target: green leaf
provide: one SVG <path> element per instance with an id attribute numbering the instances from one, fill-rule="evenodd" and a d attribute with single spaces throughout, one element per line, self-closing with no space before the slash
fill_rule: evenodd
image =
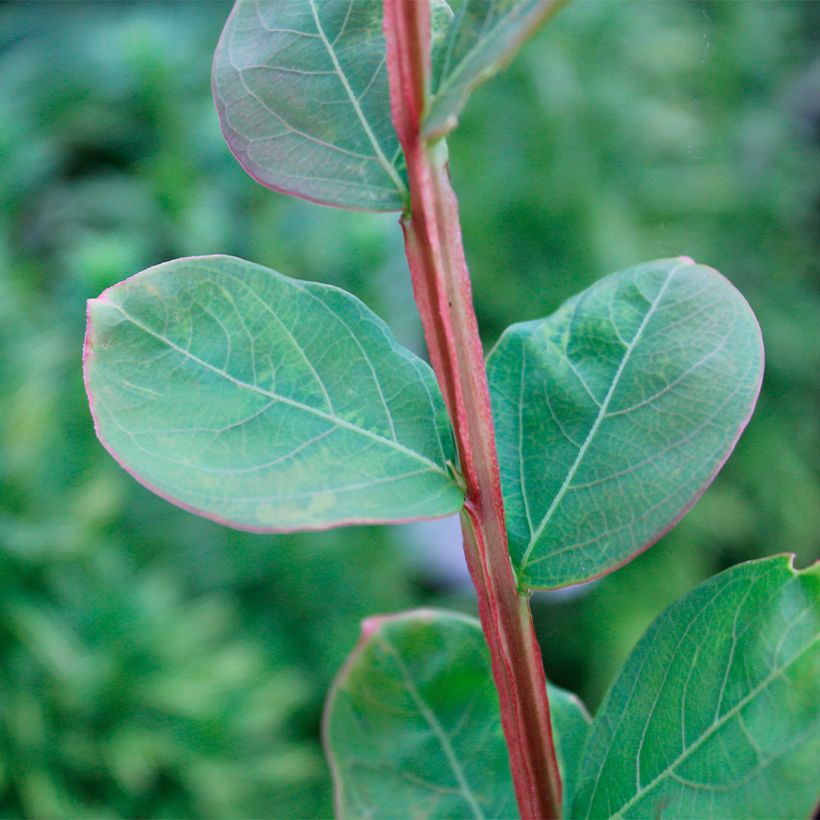
<path id="1" fill-rule="evenodd" d="M 501 725 L 497 694 L 491 677 L 489 655 L 481 629 L 474 619 L 441 611 L 423 610 L 371 619 L 364 622 L 362 636 L 329 693 L 325 716 L 325 744 L 333 775 L 338 817 L 420 818 L 509 817 L 516 815 L 516 804 Z"/>
<path id="2" fill-rule="evenodd" d="M 397 344 L 387 327 L 355 297 L 331 286 L 293 280 L 260 266 L 224 255 L 176 260 L 148 269 L 90 301 L 84 374 L 99 437 L 115 458 L 142 483 L 180 506 L 234 527 L 262 531 L 310 529 L 360 522 L 384 522 L 442 516 L 458 510 L 463 500 L 447 466 L 456 459 L 451 431 L 433 373 L 425 363 Z"/>
<path id="3" fill-rule="evenodd" d="M 533 31 L 562 5 L 565 0 L 462 0 L 451 4 L 455 7 L 454 17 L 440 43 L 434 35 L 432 98 L 424 123 L 424 135 L 430 138 L 443 136 L 455 127 L 459 115 L 472 91 L 503 68 Z"/>
<path id="4" fill-rule="evenodd" d="M 518 816 L 488 651 L 478 619 L 436 610 L 418 610 L 394 615 L 370 618 L 363 623 L 362 635 L 329 693 L 325 712 L 324 741 L 334 780 L 338 817 L 394 817 L 489 818 Z M 559 764 L 565 782 L 573 776 L 590 722 L 585 709 L 574 695 L 550 684 L 548 688 Z"/>
<path id="5" fill-rule="evenodd" d="M 662 614 L 632 652 L 595 719 L 579 772 L 571 817 L 789 818 L 810 817 L 818 797 L 817 762 L 820 757 L 820 651 L 820 566 L 795 573 L 789 556 L 778 556 L 734 567 L 707 581 Z"/>
<path id="6" fill-rule="evenodd" d="M 691 507 L 722 466 L 751 415 L 762 378 L 763 358 L 759 327 L 747 303 L 728 281 L 712 269 L 682 258 L 650 262 L 605 278 L 566 303 L 550 318 L 514 325 L 506 331 L 489 357 L 488 365 L 512 558 L 522 587 L 555 587 L 583 581 L 613 570 L 656 541 Z"/>
<path id="7" fill-rule="evenodd" d="M 572 800 L 572 794 L 584 744 L 588 736 L 592 720 L 584 705 L 575 694 L 548 682 L 548 693 L 553 734 L 563 787 L 562 801 L 564 813 L 567 817 Z"/>
<path id="8" fill-rule="evenodd" d="M 351 0 L 347 2 L 310 0 L 237 0 L 216 50 L 213 71 L 214 96 L 224 136 L 237 159 L 252 176 L 267 187 L 329 205 L 379 211 L 404 210 L 407 194 L 399 142 L 392 125 L 382 26 L 382 0 Z"/>

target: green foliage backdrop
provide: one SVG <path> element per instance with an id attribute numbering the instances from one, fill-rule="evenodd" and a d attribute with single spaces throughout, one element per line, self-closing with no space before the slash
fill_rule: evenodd
<path id="1" fill-rule="evenodd" d="M 349 288 L 388 322 L 402 343 L 423 350 L 394 217 L 340 212 L 281 197 L 254 184 L 231 158 L 219 134 L 209 90 L 210 56 L 230 5 L 204 2 L 6 3 L 0 12 L 0 503 L 0 816 L 313 817 L 330 813 L 329 781 L 318 743 L 319 714 L 325 691 L 365 616 L 428 602 L 473 611 L 469 593 L 430 582 L 410 561 L 406 529 L 347 529 L 297 536 L 252 536 L 220 528 L 169 506 L 150 495 L 118 468 L 93 437 L 79 370 L 86 300 L 125 276 L 175 255 L 233 253 L 284 272 Z M 703 578 L 737 561 L 785 550 L 797 551 L 802 566 L 816 554 L 820 495 L 811 457 L 820 444 L 812 402 L 817 396 L 820 347 L 816 250 L 820 124 L 816 46 L 820 15 L 810 3 L 642 2 L 583 0 L 564 10 L 506 72 L 476 94 L 449 144 L 482 330 L 489 346 L 509 323 L 543 316 L 603 274 L 646 258 L 687 254 L 723 270 L 746 295 L 759 317 L 767 346 L 767 373 L 757 415 L 723 474 L 681 526 L 633 565 L 579 593 L 535 599 L 550 676 L 596 707 L 624 656 L 659 610 Z"/>

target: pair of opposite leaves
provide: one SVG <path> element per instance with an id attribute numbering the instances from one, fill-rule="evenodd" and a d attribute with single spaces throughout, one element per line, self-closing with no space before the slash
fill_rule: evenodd
<path id="1" fill-rule="evenodd" d="M 405 210 L 408 195 L 402 151 L 392 123 L 384 38 L 382 32 L 383 0 L 237 0 L 216 50 L 213 71 L 213 92 L 225 138 L 240 163 L 255 179 L 270 188 L 338 207 L 383 211 Z M 563 4 L 563 0 L 445 0 L 431 0 L 431 99 L 423 125 L 425 137 L 441 137 L 454 127 L 471 91 L 503 66 L 532 31 Z"/>
<path id="2" fill-rule="evenodd" d="M 816 805 L 816 764 L 820 750 L 817 710 L 820 691 L 816 646 L 820 619 L 820 565 L 797 573 L 786 555 L 740 564 L 704 582 L 661 615 L 635 647 L 592 721 L 575 695 L 549 685 L 552 727 L 563 785 L 563 816 L 574 818 L 809 818 Z M 516 816 L 516 805 L 486 643 L 477 620 L 450 613 L 425 610 L 366 620 L 361 640 L 333 685 L 325 712 L 324 739 L 334 778 L 338 817 L 508 818 Z"/>
<path id="3" fill-rule="evenodd" d="M 429 366 L 399 346 L 383 323 L 353 296 L 325 285 L 295 281 L 242 260 L 216 256 L 166 262 L 115 286 L 90 303 L 85 374 L 99 436 L 118 461 L 151 489 L 181 506 L 235 527 L 271 532 L 444 516 L 460 509 L 464 499 L 451 470 L 458 459 L 440 392 Z M 522 587 L 553 587 L 583 581 L 616 567 L 668 529 L 696 499 L 726 458 L 751 412 L 763 373 L 759 328 L 745 301 L 719 273 L 685 259 L 657 261 L 608 277 L 570 301 L 549 319 L 513 326 L 502 336 L 488 364 L 513 562 Z M 214 91 L 225 135 L 243 165 L 266 184 L 331 204 L 386 209 L 405 207 L 400 151 L 390 121 L 380 0 L 325 3 L 317 0 L 237 0 L 214 61 Z M 503 63 L 529 31 L 558 4 L 541 0 L 462 0 L 454 15 L 441 0 L 433 0 L 433 97 L 424 127 L 437 134 L 451 127 L 471 89 Z"/>
<path id="4" fill-rule="evenodd" d="M 269 532 L 444 516 L 460 510 L 464 497 L 450 470 L 457 457 L 441 394 L 429 365 L 399 346 L 386 326 L 355 297 L 329 285 L 301 282 L 238 259 L 216 256 L 173 261 L 143 272 L 90 301 L 85 372 L 99 437 L 123 466 L 154 491 L 191 510 L 236 527 Z M 699 495 L 726 458 L 752 410 L 760 383 L 762 356 L 757 322 L 741 295 L 717 272 L 686 259 L 656 261 L 607 277 L 568 302 L 550 318 L 509 327 L 489 356 L 488 368 L 512 558 L 521 584 L 540 589 L 584 581 L 618 566 L 673 525 Z"/>
<path id="5" fill-rule="evenodd" d="M 356 299 L 332 287 L 295 281 L 235 258 L 205 257 L 161 264 L 109 290 L 90 304 L 85 373 L 98 433 L 113 455 L 141 481 L 176 503 L 233 526 L 271 531 L 437 516 L 457 511 L 464 501 L 451 472 L 456 455 L 440 392 L 428 366 L 397 344 L 384 324 Z M 512 557 L 522 586 L 545 587 L 577 582 L 611 570 L 674 524 L 718 470 L 751 413 L 763 370 L 759 330 L 744 299 L 713 270 L 680 258 L 650 263 L 609 277 L 568 302 L 551 318 L 510 327 L 488 362 Z M 795 815 L 812 805 L 807 773 L 817 752 L 806 743 L 817 695 L 809 647 L 817 640 L 817 572 L 796 575 L 783 557 L 738 567 L 708 582 L 663 615 L 635 650 L 593 724 L 573 697 L 553 688 L 551 698 L 566 812 L 572 816 L 684 814 Z M 214 90 L 224 133 L 245 169 L 268 186 L 341 207 L 400 210 L 408 204 L 401 154 L 390 120 L 379 0 L 238 0 L 214 60 Z M 486 645 L 477 622 L 427 613 L 371 621 L 327 702 L 326 736 L 342 815 L 504 816 L 515 811 Z M 433 0 L 433 98 L 424 124 L 427 137 L 439 136 L 451 129 L 471 89 L 504 63 L 533 27 L 559 4 L 550 0 L 460 0 L 453 14 L 443 0 Z"/>

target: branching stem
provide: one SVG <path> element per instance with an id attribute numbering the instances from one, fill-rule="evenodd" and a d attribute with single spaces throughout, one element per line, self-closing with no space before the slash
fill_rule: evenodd
<path id="1" fill-rule="evenodd" d="M 462 515 L 465 556 L 477 593 L 480 619 L 489 646 L 517 801 L 523 818 L 560 818 L 561 784 L 553 742 L 544 672 L 527 597 L 518 594 L 509 557 L 493 424 L 484 361 L 472 299 L 471 284 L 463 250 L 457 202 L 442 148 L 422 138 L 422 120 L 429 89 L 430 10 L 428 0 L 384 0 L 388 66 L 393 120 L 405 154 L 410 188 L 410 208 L 402 219 L 407 255 L 415 294 L 432 363 L 453 422 L 462 472 L 466 485 L 466 503 Z"/>

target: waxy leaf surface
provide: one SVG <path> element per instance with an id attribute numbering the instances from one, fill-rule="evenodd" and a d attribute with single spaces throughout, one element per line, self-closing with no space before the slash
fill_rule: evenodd
<path id="1" fill-rule="evenodd" d="M 385 324 L 354 297 L 334 287 L 293 280 L 260 266 L 224 255 L 177 260 L 151 268 L 113 287 L 90 303 L 84 374 L 99 437 L 116 459 L 145 485 L 183 507 L 235 527 L 263 531 L 317 528 L 357 522 L 385 522 L 447 515 L 460 508 L 463 498 L 446 465 L 455 459 L 450 428 L 433 373 L 425 363 L 397 344 Z"/>
<path id="2" fill-rule="evenodd" d="M 441 39 L 434 37 L 432 91 L 432 99 L 424 123 L 424 133 L 429 137 L 442 136 L 455 127 L 458 118 L 472 90 L 504 67 L 527 38 L 553 12 L 563 4 L 564 0 L 457 0 L 452 4 L 454 16 Z"/>
<path id="3" fill-rule="evenodd" d="M 720 469 L 750 417 L 760 387 L 763 365 L 760 331 L 751 309 L 734 287 L 714 270 L 684 258 L 647 263 L 607 277 L 566 303 L 552 317 L 512 326 L 503 335 L 487 361 L 512 559 L 521 585 L 533 588 L 556 587 L 583 581 L 614 569 L 654 542 L 686 512 Z"/>
<path id="4" fill-rule="evenodd" d="M 477 619 L 435 610 L 419 610 L 397 615 L 372 618 L 365 621 L 360 642 L 349 657 L 328 696 L 325 714 L 324 740 L 333 775 L 337 812 L 339 817 L 420 818 L 494 818 L 518 816 L 501 725 L 497 693 L 492 680 L 489 653 Z M 575 769 L 589 718 L 578 700 L 563 690 L 550 686 L 553 727 L 562 776 Z"/>
<path id="5" fill-rule="evenodd" d="M 820 757 L 820 651 L 820 568 L 795 573 L 787 555 L 736 566 L 707 581 L 662 614 L 633 651 L 595 718 L 576 783 L 572 818 L 628 817 L 643 818 L 810 818 L 818 797 L 817 762 Z"/>
<path id="6" fill-rule="evenodd" d="M 392 124 L 382 22 L 382 0 L 237 0 L 215 53 L 213 73 L 214 96 L 224 136 L 241 165 L 264 186 L 329 205 L 380 211 L 403 210 L 407 194 L 399 143 Z"/>

